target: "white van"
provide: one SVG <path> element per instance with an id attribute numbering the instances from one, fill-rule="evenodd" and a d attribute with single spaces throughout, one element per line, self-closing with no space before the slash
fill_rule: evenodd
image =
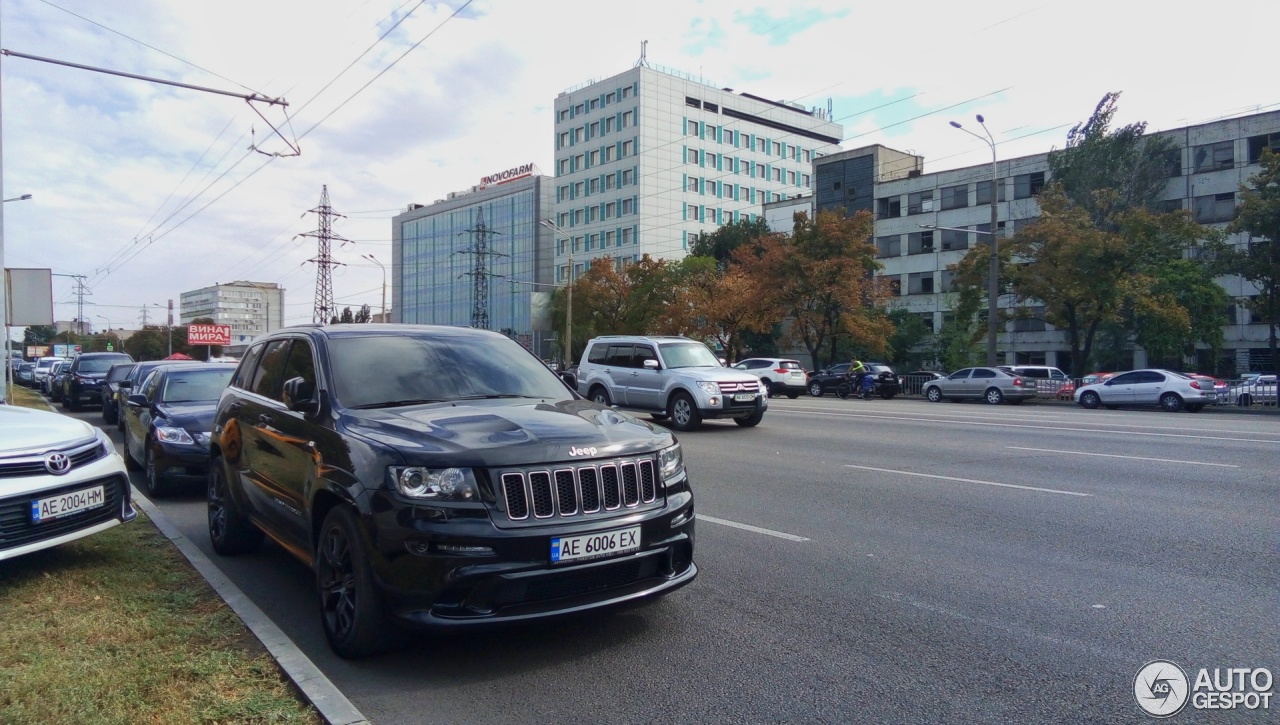
<path id="1" fill-rule="evenodd" d="M 48 376 L 54 364 L 62 361 L 66 358 L 58 357 L 41 357 L 36 361 L 36 365 L 33 372 L 34 375 L 35 387 L 43 389 L 43 382 Z"/>

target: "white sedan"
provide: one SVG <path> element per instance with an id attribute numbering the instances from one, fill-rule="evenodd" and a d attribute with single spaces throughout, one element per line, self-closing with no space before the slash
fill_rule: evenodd
<path id="1" fill-rule="evenodd" d="M 79 539 L 136 518 L 131 501 L 129 481 L 122 459 L 105 433 L 84 421 L 50 412 L 0 404 L 0 561 Z"/>
<path id="2" fill-rule="evenodd" d="M 1159 369 L 1146 369 L 1127 372 L 1116 375 L 1103 382 L 1082 386 L 1075 391 L 1074 398 L 1077 403 L 1086 409 L 1095 409 L 1101 406 L 1112 409 L 1124 406 L 1158 406 L 1169 413 L 1184 410 L 1195 413 L 1203 409 L 1205 405 L 1215 401 L 1213 383 L 1201 382 L 1180 373 Z"/>

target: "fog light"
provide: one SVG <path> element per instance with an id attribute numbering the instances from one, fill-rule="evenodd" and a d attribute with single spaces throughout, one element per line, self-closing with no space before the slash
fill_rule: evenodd
<path id="1" fill-rule="evenodd" d="M 721 400 L 717 397 L 711 397 L 710 400 L 710 405 L 715 406 L 719 405 Z"/>

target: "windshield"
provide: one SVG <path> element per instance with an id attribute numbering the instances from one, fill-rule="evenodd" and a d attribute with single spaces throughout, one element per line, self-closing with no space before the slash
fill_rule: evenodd
<path id="1" fill-rule="evenodd" d="M 694 342 L 682 342 L 680 343 L 667 343 L 660 345 L 662 355 L 667 367 L 671 369 L 697 367 L 720 367 L 719 360 L 705 344 Z"/>
<path id="2" fill-rule="evenodd" d="M 169 373 L 164 382 L 159 401 L 166 403 L 210 402 L 217 401 L 235 369 L 228 365 L 226 369 L 182 371 Z"/>
<path id="3" fill-rule="evenodd" d="M 81 360 L 78 370 L 81 373 L 90 374 L 105 373 L 114 365 L 129 361 L 128 357 L 122 355 L 118 356 L 86 358 Z"/>
<path id="4" fill-rule="evenodd" d="M 561 400 L 573 397 L 562 381 L 536 358 L 514 341 L 505 337 L 419 333 L 396 336 L 378 335 L 332 338 L 329 343 L 335 397 L 346 407 L 364 408 L 497 397 L 534 398 Z"/>

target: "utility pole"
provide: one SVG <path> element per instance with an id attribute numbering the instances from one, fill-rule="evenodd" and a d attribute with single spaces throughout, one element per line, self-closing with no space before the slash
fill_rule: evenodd
<path id="1" fill-rule="evenodd" d="M 488 228 L 484 221 L 483 208 L 477 205 L 474 227 L 463 232 L 472 235 L 472 245 L 470 249 L 459 251 L 473 256 L 472 270 L 460 276 L 471 276 L 473 283 L 473 300 L 470 326 L 479 329 L 489 329 L 488 303 L 489 299 L 489 277 L 500 276 L 489 272 L 489 258 L 493 256 L 509 256 L 489 251 L 489 234 L 501 234 Z"/>
<path id="2" fill-rule="evenodd" d="M 347 243 L 351 241 L 332 233 L 332 221 L 334 217 L 346 218 L 334 212 L 330 204 L 327 185 L 323 185 L 320 206 L 308 211 L 318 215 L 319 222 L 317 231 L 304 233 L 296 236 L 316 238 L 318 242 L 318 251 L 317 256 L 307 261 L 317 264 L 317 279 L 313 312 L 313 322 L 320 324 L 329 324 L 334 310 L 332 279 L 331 269 L 342 264 L 333 260 L 331 254 L 331 242 L 336 241 Z"/>

